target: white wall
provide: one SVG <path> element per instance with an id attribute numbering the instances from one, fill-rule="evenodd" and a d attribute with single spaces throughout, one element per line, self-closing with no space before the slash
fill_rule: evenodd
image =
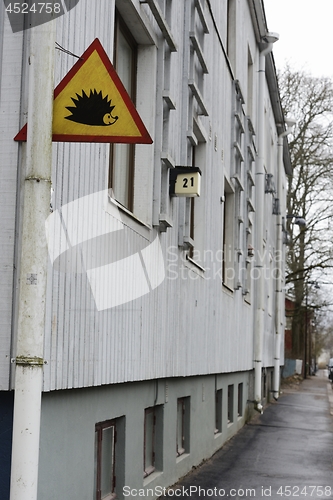
<path id="1" fill-rule="evenodd" d="M 144 65 L 138 68 L 138 107 L 154 140 L 154 144 L 137 147 L 136 198 L 135 218 L 121 210 L 124 229 L 122 238 L 103 238 L 95 242 L 99 262 L 117 261 L 141 252 L 159 236 L 164 259 L 166 277 L 162 284 L 141 297 L 105 310 L 98 310 L 85 272 L 59 271 L 49 263 L 48 296 L 45 341 L 45 367 L 44 390 L 73 388 L 154 378 L 251 370 L 253 366 L 253 311 L 256 300 L 252 293 L 244 296 L 246 281 L 246 231 L 254 216 L 248 210 L 247 197 L 248 171 L 251 167 L 248 152 L 250 145 L 255 155 L 257 138 L 249 135 L 247 98 L 248 88 L 248 52 L 253 60 L 253 104 L 250 118 L 256 131 L 258 49 L 247 2 L 236 1 L 236 61 L 231 65 L 226 55 L 226 2 L 211 1 L 215 26 L 207 2 L 201 1 L 209 30 L 206 34 L 194 2 L 168 2 L 171 10 L 165 14 L 178 50 L 171 53 L 148 6 L 136 0 L 117 2 L 125 21 L 140 44 Z M 54 143 L 52 211 L 56 213 L 64 205 L 82 197 L 107 189 L 109 146 L 105 144 Z M 112 60 L 115 1 L 101 0 L 93 10 L 87 0 L 81 0 L 76 8 L 57 20 L 57 43 L 79 56 L 97 36 Z M 197 160 L 202 171 L 202 196 L 196 200 L 195 263 L 186 259 L 186 252 L 180 247 L 188 230 L 187 202 L 183 199 L 169 199 L 166 160 L 161 161 L 161 154 L 176 165 L 191 164 L 191 143 L 198 143 Z M 221 283 L 224 179 L 228 180 L 240 200 L 239 209 L 235 213 L 235 250 L 239 250 L 233 289 L 227 289 Z M 16 108 L 8 111 L 12 126 L 1 153 L 9 157 L 11 218 L 8 224 L 13 237 L 16 166 L 19 147 L 10 140 L 18 128 L 19 114 Z M 9 34 L 11 46 L 14 39 L 13 72 L 18 74 L 14 86 L 2 85 L 1 96 L 6 96 L 6 103 L 17 103 L 19 99 L 22 53 L 20 37 Z M 271 365 L 273 358 L 274 303 L 266 318 L 265 363 Z M 61 80 L 77 59 L 57 49 L 55 85 Z M 4 375 L 7 381 L 10 352 L 10 294 L 4 307 L 6 321 L 4 354 L 7 358 Z M 276 229 L 267 200 L 267 246 L 273 249 Z M 193 32 L 202 47 L 208 73 L 204 72 L 190 38 Z M 241 189 L 234 177 L 238 153 L 233 144 L 237 138 L 244 160 L 239 163 Z M 162 213 L 167 214 L 174 226 L 159 234 L 157 227 Z M 202 95 L 207 117 L 188 85 L 192 79 Z M 25 90 L 27 83 L 23 77 L 21 121 L 25 121 Z M 246 103 L 240 104 L 234 80 L 239 82 Z M 166 112 L 166 91 L 177 107 Z M 101 280 L 107 295 L 112 284 L 106 274 Z M 272 109 L 268 104 L 269 122 L 276 142 Z M 271 168 L 275 173 L 276 145 L 274 141 Z M 234 111 L 239 113 L 245 132 L 241 133 Z M 11 266 L 6 285 L 10 292 L 13 270 Z M 84 220 L 87 231 L 93 230 L 92 221 Z M 116 285 L 126 294 L 126 285 L 120 280 Z M 7 251 L 14 251 L 11 239 Z M 27 61 L 23 59 L 23 74 Z"/>

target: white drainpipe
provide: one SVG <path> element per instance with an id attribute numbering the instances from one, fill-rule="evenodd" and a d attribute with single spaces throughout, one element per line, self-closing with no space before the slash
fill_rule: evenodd
<path id="1" fill-rule="evenodd" d="M 45 322 L 46 288 L 48 254 L 45 233 L 45 221 L 50 213 L 52 151 L 52 125 L 54 78 L 55 21 L 30 29 L 28 115 L 27 143 L 22 145 L 24 177 L 21 188 L 22 194 L 23 212 L 20 269 L 17 342 L 15 351 L 15 383 L 11 477 L 10 500 L 36 500 L 37 496 L 41 407 L 41 397 L 43 377 L 43 351 Z"/>
<path id="2" fill-rule="evenodd" d="M 254 396 L 256 409 L 262 412 L 262 367 L 265 310 L 265 300 L 264 291 L 265 277 L 263 272 L 263 259 L 264 219 L 264 195 L 265 181 L 264 160 L 265 138 L 265 109 L 264 105 L 266 85 L 265 65 L 265 57 L 272 51 L 273 45 L 273 41 L 269 41 L 267 47 L 260 53 L 259 60 L 259 85 L 258 108 L 258 156 L 256 164 L 255 194 L 256 204 L 256 265 L 259 275 L 255 282 L 255 296 L 256 304 L 254 326 L 254 373 L 255 371 Z M 274 35 L 274 42 L 278 39 L 277 35 Z"/>
<path id="3" fill-rule="evenodd" d="M 275 399 L 278 399 L 280 386 L 280 359 L 281 337 L 282 305 L 282 253 L 283 249 L 282 238 L 282 216 L 280 212 L 277 216 L 277 238 L 276 253 L 277 257 L 276 262 L 276 276 L 277 274 L 276 283 L 275 324 L 276 328 L 275 343 L 274 367 L 273 388 L 273 395 Z M 278 161 L 277 184 L 277 196 L 280 201 L 282 200 L 282 180 L 283 158 L 283 137 L 287 134 L 285 132 L 278 137 Z"/>
<path id="4" fill-rule="evenodd" d="M 284 281 L 283 276 L 283 268 L 282 264 L 283 260 L 283 244 L 282 221 L 282 215 L 280 212 L 277 216 L 277 264 L 276 295 L 276 308 L 275 312 L 276 324 L 275 347 L 274 366 L 273 391 L 274 398 L 278 400 L 280 385 L 280 361 L 281 343 L 283 323 L 284 302 L 283 285 Z M 286 131 L 279 135 L 278 140 L 278 162 L 277 185 L 277 196 L 281 203 L 282 197 L 282 173 L 284 168 L 283 159 L 283 138 L 291 132 L 291 128 L 295 124 L 294 120 L 289 120 L 288 127 Z"/>

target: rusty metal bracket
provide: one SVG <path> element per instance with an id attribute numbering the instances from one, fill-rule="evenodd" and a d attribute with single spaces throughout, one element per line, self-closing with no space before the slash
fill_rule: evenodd
<path id="1" fill-rule="evenodd" d="M 11 359 L 11 363 L 22 366 L 42 366 L 48 362 L 43 359 L 44 358 L 34 357 L 19 356 L 19 357 Z"/>

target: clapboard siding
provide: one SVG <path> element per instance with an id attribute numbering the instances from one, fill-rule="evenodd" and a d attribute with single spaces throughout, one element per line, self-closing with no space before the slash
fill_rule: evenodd
<path id="1" fill-rule="evenodd" d="M 13 34 L 2 3 L 0 10 L 0 66 L 1 70 L 0 77 L 0 188 L 1 192 L 0 203 L 0 235 L 1 240 L 0 265 L 0 390 L 7 390 L 9 386 L 11 347 L 14 264 L 16 212 L 17 180 L 18 146 L 13 140 L 19 129 L 20 119 L 21 79 L 22 55 L 22 33 Z"/>
<path id="2" fill-rule="evenodd" d="M 232 66 L 226 54 L 227 0 L 210 0 L 211 12 L 206 1 L 201 0 L 209 32 L 205 30 L 193 0 L 159 2 L 178 50 L 171 51 L 148 5 L 136 0 L 100 0 L 93 5 L 89 0 L 81 0 L 76 7 L 57 20 L 56 42 L 79 57 L 97 37 L 112 61 L 115 11 L 116 5 L 139 45 L 137 107 L 154 141 L 152 145 L 139 145 L 136 150 L 136 185 L 134 217 L 120 210 L 123 227 L 120 235 L 96 238 L 93 249 L 94 260 L 102 265 L 128 258 L 128 272 L 136 272 L 133 255 L 140 263 L 157 237 L 164 256 L 165 278 L 162 283 L 140 297 L 108 309 L 98 310 L 86 272 L 69 262 L 53 265 L 49 261 L 46 309 L 44 391 L 161 378 L 253 370 L 253 352 L 255 300 L 253 282 L 250 296 L 245 296 L 246 234 L 248 219 L 255 225 L 255 216 L 247 213 L 246 190 L 241 192 L 233 178 L 236 168 L 237 108 L 244 128 L 249 114 L 255 130 L 257 126 L 257 78 L 259 51 L 247 1 L 237 0 L 236 37 L 236 64 Z M 11 140 L 18 130 L 26 107 L 28 83 L 24 77 L 27 62 L 23 56 L 23 34 L 12 35 L 6 18 L 1 38 L 2 54 L 0 136 L 1 187 L 4 194 L 1 198 L 1 270 L 0 388 L 8 386 L 11 336 L 11 313 L 14 262 L 16 182 L 19 146 Z M 108 187 L 109 144 L 54 143 L 51 205 L 52 217 L 65 217 L 66 206 L 88 196 L 105 191 Z M 161 162 L 161 155 L 167 156 L 177 165 L 190 165 L 192 161 L 190 143 L 196 133 L 199 140 L 196 150 L 196 160 L 202 171 L 202 196 L 195 201 L 195 250 L 201 253 L 196 263 L 186 260 L 186 253 L 180 246 L 189 222 L 184 216 L 188 200 L 168 197 L 166 160 Z M 221 280 L 223 233 L 223 199 L 226 179 L 234 188 L 240 203 L 234 222 L 239 231 L 237 245 L 241 247 L 236 268 L 241 285 L 230 291 L 223 287 Z M 274 289 L 269 282 L 267 295 L 273 304 L 265 319 L 264 365 L 272 367 L 274 355 Z M 264 166 L 276 176 L 277 142 L 276 126 L 267 88 L 265 97 L 270 137 Z M 76 57 L 56 49 L 54 86 L 59 83 L 76 61 Z M 266 197 L 267 267 L 275 247 L 276 223 L 271 214 L 271 197 Z M 240 170 L 240 180 L 246 187 L 249 164 L 246 140 L 243 134 L 239 146 L 244 157 Z M 248 51 L 253 58 L 253 105 L 251 111 L 248 102 Z M 158 230 L 159 216 L 165 212 L 172 221 L 173 226 L 163 233 Z M 140 271 L 158 279 L 159 263 L 157 259 Z M 106 272 L 98 278 L 107 296 L 114 285 Z M 71 237 L 77 237 L 82 221 L 78 212 L 72 220 Z M 96 219 L 88 213 L 83 223 L 87 232 L 96 230 Z M 107 198 L 99 206 L 102 219 L 113 204 Z M 236 79 L 243 90 L 245 105 L 238 105 Z M 128 282 L 120 280 L 118 284 L 119 295 L 128 293 Z M 175 104 L 175 109 L 168 109 L 166 94 Z M 196 40 L 201 45 L 204 62 L 195 46 Z M 202 97 L 203 104 L 193 90 L 195 84 Z"/>
<path id="3" fill-rule="evenodd" d="M 184 200 L 171 199 L 170 206 L 174 227 L 159 235 L 165 258 L 166 278 L 161 285 L 146 295 L 127 303 L 102 311 L 96 309 L 86 274 L 66 274 L 52 270 L 48 321 L 45 345 L 45 357 L 48 361 L 45 371 L 45 390 L 87 386 L 177 376 L 238 371 L 252 369 L 253 335 L 253 307 L 244 302 L 241 290 L 232 293 L 223 290 L 219 276 L 220 262 L 201 262 L 207 272 L 202 272 L 193 264 L 186 262 L 184 252 L 178 246 L 178 234 L 179 208 L 185 204 Z M 206 7 L 206 14 L 211 34 L 203 35 L 200 31 L 200 22 L 195 18 L 199 38 L 204 44 L 204 53 L 209 69 L 201 89 L 210 115 L 198 117 L 207 131 L 208 142 L 203 145 L 203 190 L 201 212 L 204 233 L 202 250 L 211 250 L 214 255 L 222 248 L 222 206 L 219 198 L 223 195 L 225 174 L 230 180 L 233 153 L 231 125 L 233 121 L 234 86 L 227 63 Z M 189 31 L 193 27 L 185 15 L 193 15 L 193 7 L 186 9 L 183 2 L 172 2 L 170 28 L 177 43 L 178 52 L 171 54 L 169 62 L 165 62 L 165 43 L 148 7 L 141 7 L 149 19 L 149 29 L 154 30 L 158 45 L 156 111 L 155 126 L 162 136 L 155 136 L 155 164 L 164 147 L 179 165 L 186 160 L 186 137 L 190 126 L 191 106 L 197 108 L 187 84 L 192 71 L 190 60 L 191 46 Z M 54 144 L 54 210 L 78 198 L 107 188 L 108 147 L 104 145 Z M 99 2 L 104 8 L 89 9 L 90 16 L 86 16 L 86 2 L 82 0 L 74 11 L 58 21 L 59 44 L 80 55 L 96 36 L 100 39 L 106 50 L 112 48 L 114 2 Z M 157 234 L 156 229 L 147 230 L 146 239 L 130 226 L 125 228 L 126 238 L 113 242 L 120 247 L 111 249 L 118 255 L 130 255 L 152 242 Z M 163 104 L 162 93 L 169 77 L 169 93 L 176 103 L 176 109 L 169 112 L 169 129 L 161 127 Z M 57 55 L 56 82 L 69 70 L 70 57 L 60 52 Z M 195 58 L 194 78 L 199 78 L 202 72 Z M 81 29 L 69 30 L 74 16 Z M 183 273 L 183 278 L 173 279 L 175 273 Z M 152 204 L 153 192 L 146 202 Z M 212 2 L 215 11 L 219 11 L 218 5 Z M 160 170 L 156 164 L 155 174 Z"/>

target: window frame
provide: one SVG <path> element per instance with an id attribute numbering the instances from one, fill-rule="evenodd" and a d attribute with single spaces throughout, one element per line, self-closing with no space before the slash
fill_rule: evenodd
<path id="1" fill-rule="evenodd" d="M 112 143 L 110 146 L 108 185 L 109 190 L 112 190 L 112 195 L 118 203 L 126 209 L 133 213 L 134 207 L 134 188 L 135 166 L 135 144 L 116 144 Z M 137 76 L 138 52 L 138 44 L 128 28 L 128 27 L 116 8 L 115 12 L 114 37 L 113 66 L 117 72 L 117 60 L 119 56 L 118 52 L 119 40 L 119 32 L 123 36 L 131 49 L 132 53 L 131 76 L 131 87 L 129 93 L 131 99 L 134 105 L 136 104 Z M 117 199 L 117 193 L 114 192 L 116 167 L 114 163 L 116 155 L 116 148 L 122 148 L 126 147 L 128 150 L 128 170 L 129 176 L 127 190 L 127 203 L 125 204 Z"/>
<path id="2" fill-rule="evenodd" d="M 96 468 L 95 485 L 95 500 L 112 500 L 116 498 L 116 494 L 115 490 L 116 486 L 116 470 L 115 466 L 116 462 L 116 443 L 117 437 L 116 424 L 115 419 L 97 423 L 95 426 L 95 464 Z M 101 484 L 103 469 L 102 459 L 103 437 L 103 430 L 111 427 L 115 430 L 113 430 L 112 455 L 113 460 L 112 460 L 110 471 L 110 481 L 111 491 L 106 496 L 102 497 Z"/>
<path id="3" fill-rule="evenodd" d="M 220 389 L 216 389 L 215 392 L 215 423 L 214 434 L 220 434 L 222 431 L 223 419 L 223 390 L 222 388 Z"/>
<path id="4" fill-rule="evenodd" d="M 156 453 L 155 449 L 156 423 L 156 414 L 155 407 L 149 407 L 144 410 L 144 439 L 143 462 L 143 477 L 146 478 L 155 471 L 155 465 Z M 147 415 L 152 414 L 153 414 L 152 437 L 151 435 L 152 441 L 152 454 L 151 459 L 152 465 L 146 465 L 146 457 L 147 435 Z"/>
<path id="5" fill-rule="evenodd" d="M 236 0 L 227 0 L 226 25 L 226 50 L 229 60 L 234 68 L 236 64 L 236 40 L 237 42 L 236 35 Z"/>
<path id="6" fill-rule="evenodd" d="M 225 178 L 223 213 L 222 243 L 222 285 L 232 292 L 234 291 L 235 275 L 234 241 L 235 219 L 235 193 L 232 187 Z M 232 277 L 227 274 L 232 270 Z"/>
<path id="7" fill-rule="evenodd" d="M 195 197 L 191 197 L 190 200 L 190 207 L 189 228 L 189 234 L 190 238 L 193 242 L 193 246 L 190 247 L 189 252 L 189 256 L 192 260 L 193 258 L 194 252 L 195 230 Z M 196 167 L 196 147 L 192 146 L 192 167 Z"/>
<path id="8" fill-rule="evenodd" d="M 183 397 L 177 398 L 177 402 L 176 441 L 176 456 L 179 460 L 181 457 L 190 453 L 190 412 L 191 396 L 185 396 Z M 179 418 L 179 408 L 180 404 L 182 407 L 182 412 L 181 421 Z M 181 443 L 179 443 L 179 435 L 181 435 Z"/>
<path id="9" fill-rule="evenodd" d="M 242 382 L 238 384 L 238 409 L 237 407 L 238 412 L 238 416 L 239 418 L 243 416 L 243 384 Z"/>
<path id="10" fill-rule="evenodd" d="M 185 398 L 178 398 L 177 401 L 177 427 L 176 442 L 177 458 L 185 453 L 185 402 Z M 182 416 L 181 421 L 179 421 L 179 408 L 180 404 L 182 407 Z M 179 446 L 178 438 L 179 436 L 179 430 L 181 430 L 181 446 Z M 180 422 L 181 424 L 179 427 Z"/>
<path id="11" fill-rule="evenodd" d="M 228 384 L 228 403 L 227 407 L 228 417 L 228 425 L 229 425 L 233 424 L 234 420 L 234 384 L 230 384 L 229 386 Z"/>

